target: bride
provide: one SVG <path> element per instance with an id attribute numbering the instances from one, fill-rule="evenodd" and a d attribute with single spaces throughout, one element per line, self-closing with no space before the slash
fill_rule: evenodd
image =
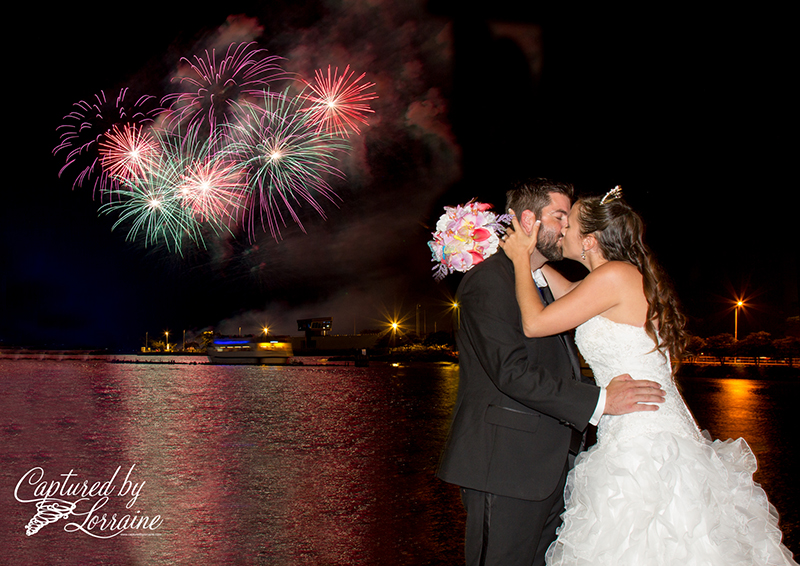
<path id="1" fill-rule="evenodd" d="M 679 359 L 685 347 L 684 319 L 670 286 L 642 239 L 643 221 L 622 199 L 618 186 L 604 197 L 580 199 L 570 210 L 568 227 L 563 231 L 563 256 L 581 262 L 590 272 L 582 281 L 572 283 L 547 265 L 542 270 L 557 300 L 545 308 L 538 296 L 531 273 L 530 256 L 538 238 L 538 220 L 527 235 L 515 218 L 502 247 L 514 264 L 516 292 L 527 337 L 550 336 L 576 327 L 576 341 L 601 387 L 621 372 L 659 382 L 668 394 L 659 411 L 639 412 L 621 416 L 603 416 L 598 426 L 597 443 L 579 456 L 567 480 L 563 524 L 547 555 L 547 565 L 652 565 L 709 566 L 797 565 L 788 549 L 782 544 L 777 514 L 761 487 L 752 480 L 757 460 L 744 439 L 713 442 L 702 434 L 674 384 L 670 359 Z"/>

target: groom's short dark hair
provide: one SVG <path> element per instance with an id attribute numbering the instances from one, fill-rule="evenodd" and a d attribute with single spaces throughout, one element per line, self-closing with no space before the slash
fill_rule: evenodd
<path id="1" fill-rule="evenodd" d="M 552 181 L 544 178 L 533 178 L 515 182 L 507 192 L 506 211 L 511 208 L 519 219 L 523 211 L 528 210 L 533 211 L 537 218 L 541 217 L 542 209 L 551 203 L 550 193 L 560 193 L 572 200 L 575 191 L 571 184 Z"/>

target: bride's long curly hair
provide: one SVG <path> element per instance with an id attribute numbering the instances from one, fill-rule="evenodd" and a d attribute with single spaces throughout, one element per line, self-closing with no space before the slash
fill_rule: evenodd
<path id="1" fill-rule="evenodd" d="M 582 236 L 593 234 L 604 257 L 610 261 L 623 261 L 633 264 L 643 276 L 643 289 L 648 304 L 647 319 L 644 329 L 662 353 L 668 351 L 672 360 L 681 360 L 688 343 L 688 338 L 684 330 L 686 321 L 670 281 L 644 241 L 644 224 L 640 216 L 620 197 L 605 201 L 600 197 L 589 197 L 578 200 L 579 209 L 578 216 Z"/>

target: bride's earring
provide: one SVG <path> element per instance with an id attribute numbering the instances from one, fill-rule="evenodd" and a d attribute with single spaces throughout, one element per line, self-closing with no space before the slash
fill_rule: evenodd
<path id="1" fill-rule="evenodd" d="M 585 260 L 586 258 L 585 254 L 585 250 L 583 248 L 581 254 L 581 259 Z"/>

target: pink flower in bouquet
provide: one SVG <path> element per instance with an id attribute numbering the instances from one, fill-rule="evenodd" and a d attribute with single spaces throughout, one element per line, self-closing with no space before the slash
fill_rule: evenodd
<path id="1" fill-rule="evenodd" d="M 453 271 L 465 272 L 496 252 L 499 245 L 498 232 L 504 229 L 503 223 L 510 223 L 510 218 L 507 214 L 499 217 L 490 211 L 490 204 L 471 201 L 467 204 L 454 207 L 445 207 L 445 214 L 441 216 L 437 224 L 437 230 L 432 234 L 434 239 L 428 243 L 433 255 L 432 261 L 436 262 L 434 277 L 439 280 Z"/>

